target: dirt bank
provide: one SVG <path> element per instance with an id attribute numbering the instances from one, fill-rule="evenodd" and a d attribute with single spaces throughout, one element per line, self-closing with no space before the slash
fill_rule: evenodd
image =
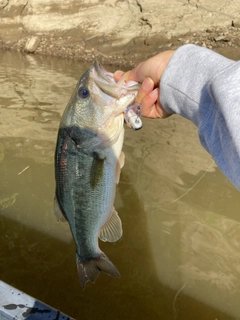
<path id="1" fill-rule="evenodd" d="M 235 27 L 227 27 L 223 28 L 217 27 L 213 28 L 202 31 L 190 33 L 181 36 L 168 39 L 160 35 L 149 37 L 145 37 L 141 36 L 134 38 L 125 45 L 121 45 L 112 47 L 108 39 L 100 38 L 95 38 L 85 41 L 78 39 L 77 35 L 73 35 L 64 34 L 60 35 L 55 33 L 38 35 L 40 42 L 34 54 L 41 54 L 67 58 L 73 58 L 82 61 L 88 62 L 97 59 L 103 63 L 129 68 L 138 62 L 161 51 L 171 49 L 175 49 L 184 44 L 191 43 L 209 48 L 219 52 L 228 52 L 228 48 L 235 59 L 240 59 L 240 29 Z M 29 34 L 17 41 L 11 41 L 7 43 L 0 40 L 0 49 L 21 51 L 26 52 L 26 42 L 34 36 Z"/>
<path id="2" fill-rule="evenodd" d="M 239 0 L 232 0 L 231 4 L 223 0 L 199 0 L 194 1 L 186 0 L 129 0 L 125 1 L 115 0 L 81 0 L 83 1 L 68 0 L 61 2 L 54 0 L 1 0 L 0 5 L 0 49 L 15 50 L 75 59 L 83 61 L 91 61 L 97 58 L 103 63 L 111 64 L 115 66 L 130 67 L 156 53 L 168 49 L 175 49 L 184 43 L 192 43 L 207 47 L 221 52 L 225 48 L 230 48 L 235 58 L 240 58 L 238 54 L 240 45 L 240 24 L 237 17 L 240 13 Z M 33 46 L 27 44 L 30 39 Z"/>

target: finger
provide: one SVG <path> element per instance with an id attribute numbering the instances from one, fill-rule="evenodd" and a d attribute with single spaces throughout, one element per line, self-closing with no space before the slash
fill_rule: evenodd
<path id="1" fill-rule="evenodd" d="M 121 70 L 117 70 L 116 72 L 115 70 L 114 76 L 114 80 L 117 82 L 121 79 L 124 74 L 125 73 Z"/>
<path id="2" fill-rule="evenodd" d="M 142 108 L 142 115 L 149 118 L 165 118 L 170 116 L 172 114 L 167 113 L 161 104 L 160 105 L 159 97 L 160 91 L 159 93 L 159 88 L 156 88 L 143 98 L 141 106 Z"/>
<path id="3" fill-rule="evenodd" d="M 120 70 L 116 70 L 118 71 L 115 71 L 114 76 L 114 80 L 117 82 L 122 78 L 124 77 L 126 82 L 130 81 L 131 80 L 137 81 L 136 78 L 135 73 L 134 75 L 134 70 L 129 70 L 131 71 L 124 72 Z"/>
<path id="4" fill-rule="evenodd" d="M 145 117 L 155 118 L 159 117 L 156 108 L 157 103 L 159 95 L 158 88 L 157 88 L 153 90 L 143 98 L 141 102 L 142 114 Z"/>
<path id="5" fill-rule="evenodd" d="M 143 82 L 139 89 L 136 99 L 136 102 L 141 103 L 141 102 L 144 98 L 146 96 L 152 91 L 153 91 L 154 87 L 154 83 L 152 79 L 150 78 L 146 78 Z"/>
<path id="6" fill-rule="evenodd" d="M 130 70 L 126 72 L 120 71 L 122 70 L 117 70 L 114 74 L 114 78 L 117 83 L 121 78 L 123 78 L 124 77 L 126 82 L 133 80 L 134 81 L 139 82 L 136 72 L 136 71 L 137 70 L 133 69 L 131 70 Z"/>

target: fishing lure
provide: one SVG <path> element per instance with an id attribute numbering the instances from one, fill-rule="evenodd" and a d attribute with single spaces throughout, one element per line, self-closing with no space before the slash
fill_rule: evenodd
<path id="1" fill-rule="evenodd" d="M 141 118 L 141 105 L 139 104 L 135 104 L 133 105 L 128 107 L 125 112 L 125 121 L 128 126 L 134 130 L 138 130 L 142 128 L 142 122 L 140 116 Z"/>

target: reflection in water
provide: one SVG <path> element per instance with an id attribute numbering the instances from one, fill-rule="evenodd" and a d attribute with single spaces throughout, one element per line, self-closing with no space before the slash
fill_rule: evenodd
<path id="1" fill-rule="evenodd" d="M 0 279 L 14 286 L 77 319 L 178 319 L 187 320 L 218 319 L 225 320 L 236 319 L 240 313 L 239 297 L 240 293 L 240 236 L 239 193 L 218 170 L 209 155 L 203 150 L 198 141 L 196 128 L 189 122 L 177 116 L 162 121 L 144 119 L 144 128 L 137 132 L 126 129 L 124 148 L 126 162 L 117 191 L 115 206 L 123 222 L 124 237 L 115 244 L 101 243 L 101 248 L 117 266 L 122 276 L 118 281 L 102 274 L 94 285 L 89 284 L 84 292 L 79 285 L 75 262 L 75 247 L 67 224 L 56 223 L 53 211 L 54 178 L 53 157 L 59 120 L 79 77 L 88 66 L 73 62 L 43 57 L 25 56 L 5 52 L 0 55 L 1 115 L 0 146 Z"/>

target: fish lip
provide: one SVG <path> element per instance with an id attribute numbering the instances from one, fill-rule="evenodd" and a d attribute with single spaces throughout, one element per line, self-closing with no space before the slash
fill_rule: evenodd
<path id="1" fill-rule="evenodd" d="M 114 73 L 112 73 L 105 68 L 104 69 L 103 65 L 98 62 L 98 60 L 95 60 L 92 66 L 92 68 L 96 70 L 97 74 L 102 78 L 108 82 L 113 80 L 114 79 L 113 74 Z M 112 79 L 109 79 L 110 78 Z"/>

